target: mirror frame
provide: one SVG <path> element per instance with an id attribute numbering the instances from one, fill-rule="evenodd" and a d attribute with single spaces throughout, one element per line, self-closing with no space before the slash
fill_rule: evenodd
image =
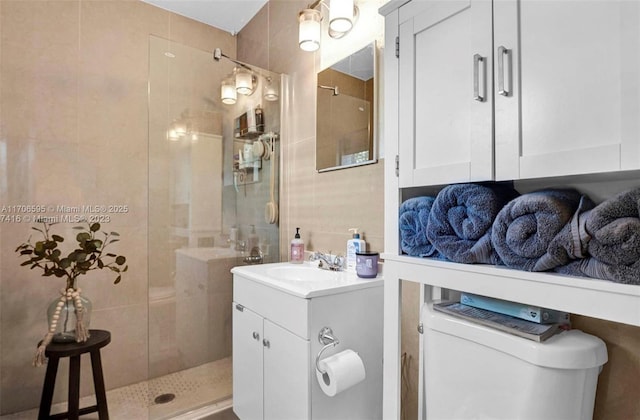
<path id="1" fill-rule="evenodd" d="M 348 56 L 352 55 L 370 46 L 373 46 L 373 71 L 374 85 L 373 100 L 371 104 L 373 115 L 370 130 L 372 130 L 372 142 L 371 159 L 361 162 L 345 165 L 338 165 L 331 167 L 318 169 L 318 162 L 317 158 L 318 148 L 318 139 L 317 132 L 318 116 L 317 112 L 318 108 L 318 96 L 316 93 L 316 124 L 315 137 L 316 141 L 315 154 L 315 167 L 317 172 L 320 173 L 351 168 L 378 163 L 379 134 L 378 125 L 378 109 L 379 93 L 381 82 L 379 79 L 380 74 L 378 70 L 380 50 L 377 40 L 373 40 L 361 48 L 353 52 Z M 316 87 L 318 84 L 318 73 L 327 69 L 333 68 L 332 66 L 348 57 L 346 56 L 316 74 Z"/>

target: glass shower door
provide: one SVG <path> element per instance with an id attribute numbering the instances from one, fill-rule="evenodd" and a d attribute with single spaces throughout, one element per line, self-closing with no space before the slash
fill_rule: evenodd
<path id="1" fill-rule="evenodd" d="M 233 75 L 235 64 L 230 61 L 215 61 L 211 51 L 204 51 L 153 36 L 150 40 L 149 124 L 149 394 L 155 403 L 150 406 L 150 418 L 163 418 L 200 407 L 213 406 L 231 398 L 231 337 L 232 267 L 253 262 L 278 261 L 278 225 L 265 220 L 265 210 L 273 195 L 277 204 L 277 169 L 271 156 L 260 156 L 261 145 L 279 150 L 277 138 L 280 125 L 280 102 L 263 100 L 262 91 L 269 78 L 279 80 L 280 76 L 251 66 L 256 85 L 254 93 L 247 96 L 239 94 L 235 104 L 223 104 L 220 98 L 222 81 Z M 264 126 L 246 136 L 237 132 L 238 119 L 249 111 L 258 109 L 262 112 Z"/>

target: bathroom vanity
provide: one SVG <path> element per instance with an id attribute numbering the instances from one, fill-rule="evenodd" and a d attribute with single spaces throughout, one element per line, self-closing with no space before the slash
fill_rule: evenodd
<path id="1" fill-rule="evenodd" d="M 235 267 L 231 270 L 233 274 L 233 409 L 240 419 L 377 419 L 382 418 L 382 356 L 383 278 L 361 279 L 352 273 L 321 270 L 314 264 L 306 262 L 302 264 L 281 263 Z M 319 333 L 325 327 L 329 327 L 338 343 L 322 353 L 321 358 L 349 349 L 358 353 L 365 367 L 366 379 L 332 397 L 325 394 L 319 385 L 316 373 L 316 358 L 325 345 L 319 341 Z"/>

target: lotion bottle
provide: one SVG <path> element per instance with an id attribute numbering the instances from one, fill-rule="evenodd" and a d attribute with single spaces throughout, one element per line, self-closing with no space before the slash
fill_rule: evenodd
<path id="1" fill-rule="evenodd" d="M 295 236 L 293 240 L 291 241 L 290 260 L 291 263 L 301 264 L 304 259 L 304 241 L 300 237 L 299 230 L 301 229 L 297 226 Z"/>
<path id="2" fill-rule="evenodd" d="M 356 253 L 364 252 L 366 249 L 366 242 L 361 238 L 357 228 L 350 228 L 349 231 L 353 233 L 352 238 L 347 241 L 346 264 L 346 270 L 350 272 L 355 272 L 357 259 L 356 258 Z"/>

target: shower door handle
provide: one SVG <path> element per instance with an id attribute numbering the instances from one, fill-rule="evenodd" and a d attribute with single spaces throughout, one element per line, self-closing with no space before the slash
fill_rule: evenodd
<path id="1" fill-rule="evenodd" d="M 252 334 L 252 335 L 255 340 L 259 340 L 260 338 L 260 337 L 259 333 L 254 331 Z"/>

